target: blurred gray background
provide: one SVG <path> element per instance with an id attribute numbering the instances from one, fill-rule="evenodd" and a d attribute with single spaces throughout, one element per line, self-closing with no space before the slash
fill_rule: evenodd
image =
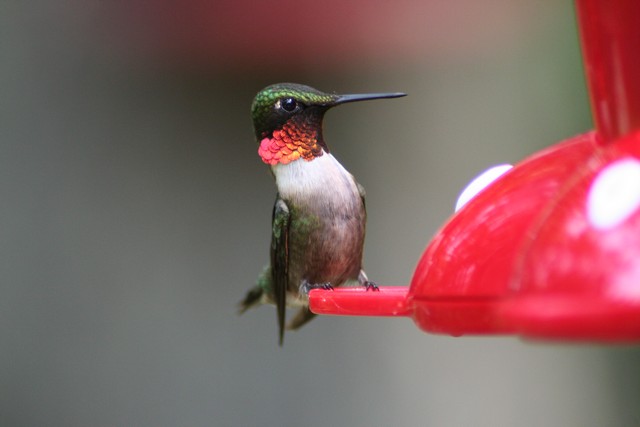
<path id="1" fill-rule="evenodd" d="M 0 0 L 0 426 L 386 426 L 390 425 L 481 426 L 640 426 L 640 353 L 639 348 L 524 342 L 515 338 L 431 336 L 420 332 L 409 319 L 318 318 L 299 332 L 286 334 L 284 349 L 277 346 L 275 309 L 266 306 L 237 317 L 236 304 L 267 262 L 274 183 L 257 155 L 248 112 L 254 93 L 271 82 L 296 81 L 334 92 L 406 91 L 408 98 L 342 106 L 326 115 L 325 136 L 335 155 L 367 188 L 369 217 L 365 264 L 370 277 L 383 285 L 406 285 L 427 242 L 452 211 L 458 193 L 471 178 L 493 164 L 517 161 L 541 148 L 591 128 L 572 2 L 486 1 L 309 2 L 277 1 L 256 4 L 246 1 L 21 2 Z"/>

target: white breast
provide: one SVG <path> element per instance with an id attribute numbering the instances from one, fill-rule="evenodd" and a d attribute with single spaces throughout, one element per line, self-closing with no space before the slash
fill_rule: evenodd
<path id="1" fill-rule="evenodd" d="M 357 186 L 353 177 L 329 152 L 310 161 L 300 159 L 288 164 L 277 164 L 272 167 L 276 180 L 277 187 L 282 198 L 288 200 L 297 200 L 308 199 L 316 194 L 330 195 L 329 199 L 323 200 L 327 203 L 334 203 L 345 206 L 353 202 L 354 194 L 358 194 Z"/>

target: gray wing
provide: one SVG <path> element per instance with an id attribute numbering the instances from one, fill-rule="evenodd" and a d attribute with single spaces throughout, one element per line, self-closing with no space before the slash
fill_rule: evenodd
<path id="1" fill-rule="evenodd" d="M 278 195 L 274 206 L 272 222 L 271 265 L 272 279 L 274 298 L 277 310 L 277 314 L 279 331 L 279 343 L 282 347 L 285 325 L 286 296 L 288 287 L 289 236 L 290 212 L 285 202 Z"/>
<path id="2" fill-rule="evenodd" d="M 356 184 L 362 203 L 365 210 L 365 216 L 366 214 L 366 204 L 365 200 L 366 196 L 366 192 L 364 188 L 361 184 L 356 181 Z"/>

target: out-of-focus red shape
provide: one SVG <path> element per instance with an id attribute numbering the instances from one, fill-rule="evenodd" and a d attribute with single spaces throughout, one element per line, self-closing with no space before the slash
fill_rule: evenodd
<path id="1" fill-rule="evenodd" d="M 534 24 L 549 14 L 552 8 L 533 4 L 525 0 L 460 0 L 453 2 L 410 0 L 397 0 L 393 2 L 374 2 L 363 0 L 280 0 L 260 1 L 238 0 L 164 0 L 153 2 L 145 0 L 130 0 L 121 2 L 101 2 L 101 12 L 112 11 L 103 19 L 119 22 L 118 35 L 125 44 L 122 49 L 130 49 L 136 58 L 163 58 L 178 66 L 203 67 L 224 71 L 245 70 L 268 79 L 295 71 L 314 69 L 340 75 L 349 67 L 362 67 L 363 60 L 369 67 L 398 69 L 409 63 L 431 59 L 467 58 L 505 50 L 536 28 Z"/>
<path id="2" fill-rule="evenodd" d="M 597 129 L 606 141 L 611 141 L 640 127 L 640 29 L 640 3 L 636 0 L 578 0 L 577 5 L 577 12 L 580 25 L 585 66 L 591 99 L 591 105 Z"/>
<path id="3" fill-rule="evenodd" d="M 336 304 L 331 309 L 331 300 L 347 298 L 341 289 L 333 291 L 313 291 L 310 295 L 311 310 L 315 311 L 320 298 L 327 314 L 376 315 L 409 315 L 423 331 L 455 335 L 472 334 L 518 334 L 525 337 L 603 342 L 640 342 L 640 2 L 636 0 L 578 0 L 577 5 L 588 82 L 597 130 L 561 142 L 526 159 L 483 190 L 458 211 L 436 234 L 420 259 L 404 303 L 398 300 L 406 289 L 374 293 L 350 293 L 347 313 L 344 305 Z"/>

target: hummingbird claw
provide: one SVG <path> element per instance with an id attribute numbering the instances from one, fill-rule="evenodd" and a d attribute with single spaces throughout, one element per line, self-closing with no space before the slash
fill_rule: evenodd
<path id="1" fill-rule="evenodd" d="M 364 284 L 364 285 L 366 291 L 371 291 L 378 292 L 380 291 L 378 286 L 375 282 L 367 280 Z"/>
<path id="2" fill-rule="evenodd" d="M 303 294 L 308 295 L 311 290 L 316 289 L 330 290 L 334 290 L 333 286 L 330 282 L 318 284 L 312 284 L 305 281 L 300 287 L 300 293 L 305 293 Z"/>
<path id="3" fill-rule="evenodd" d="M 358 281 L 361 286 L 364 286 L 366 291 L 370 290 L 375 292 L 379 292 L 379 288 L 377 284 L 374 282 L 369 280 L 364 270 L 361 270 L 358 276 Z"/>

